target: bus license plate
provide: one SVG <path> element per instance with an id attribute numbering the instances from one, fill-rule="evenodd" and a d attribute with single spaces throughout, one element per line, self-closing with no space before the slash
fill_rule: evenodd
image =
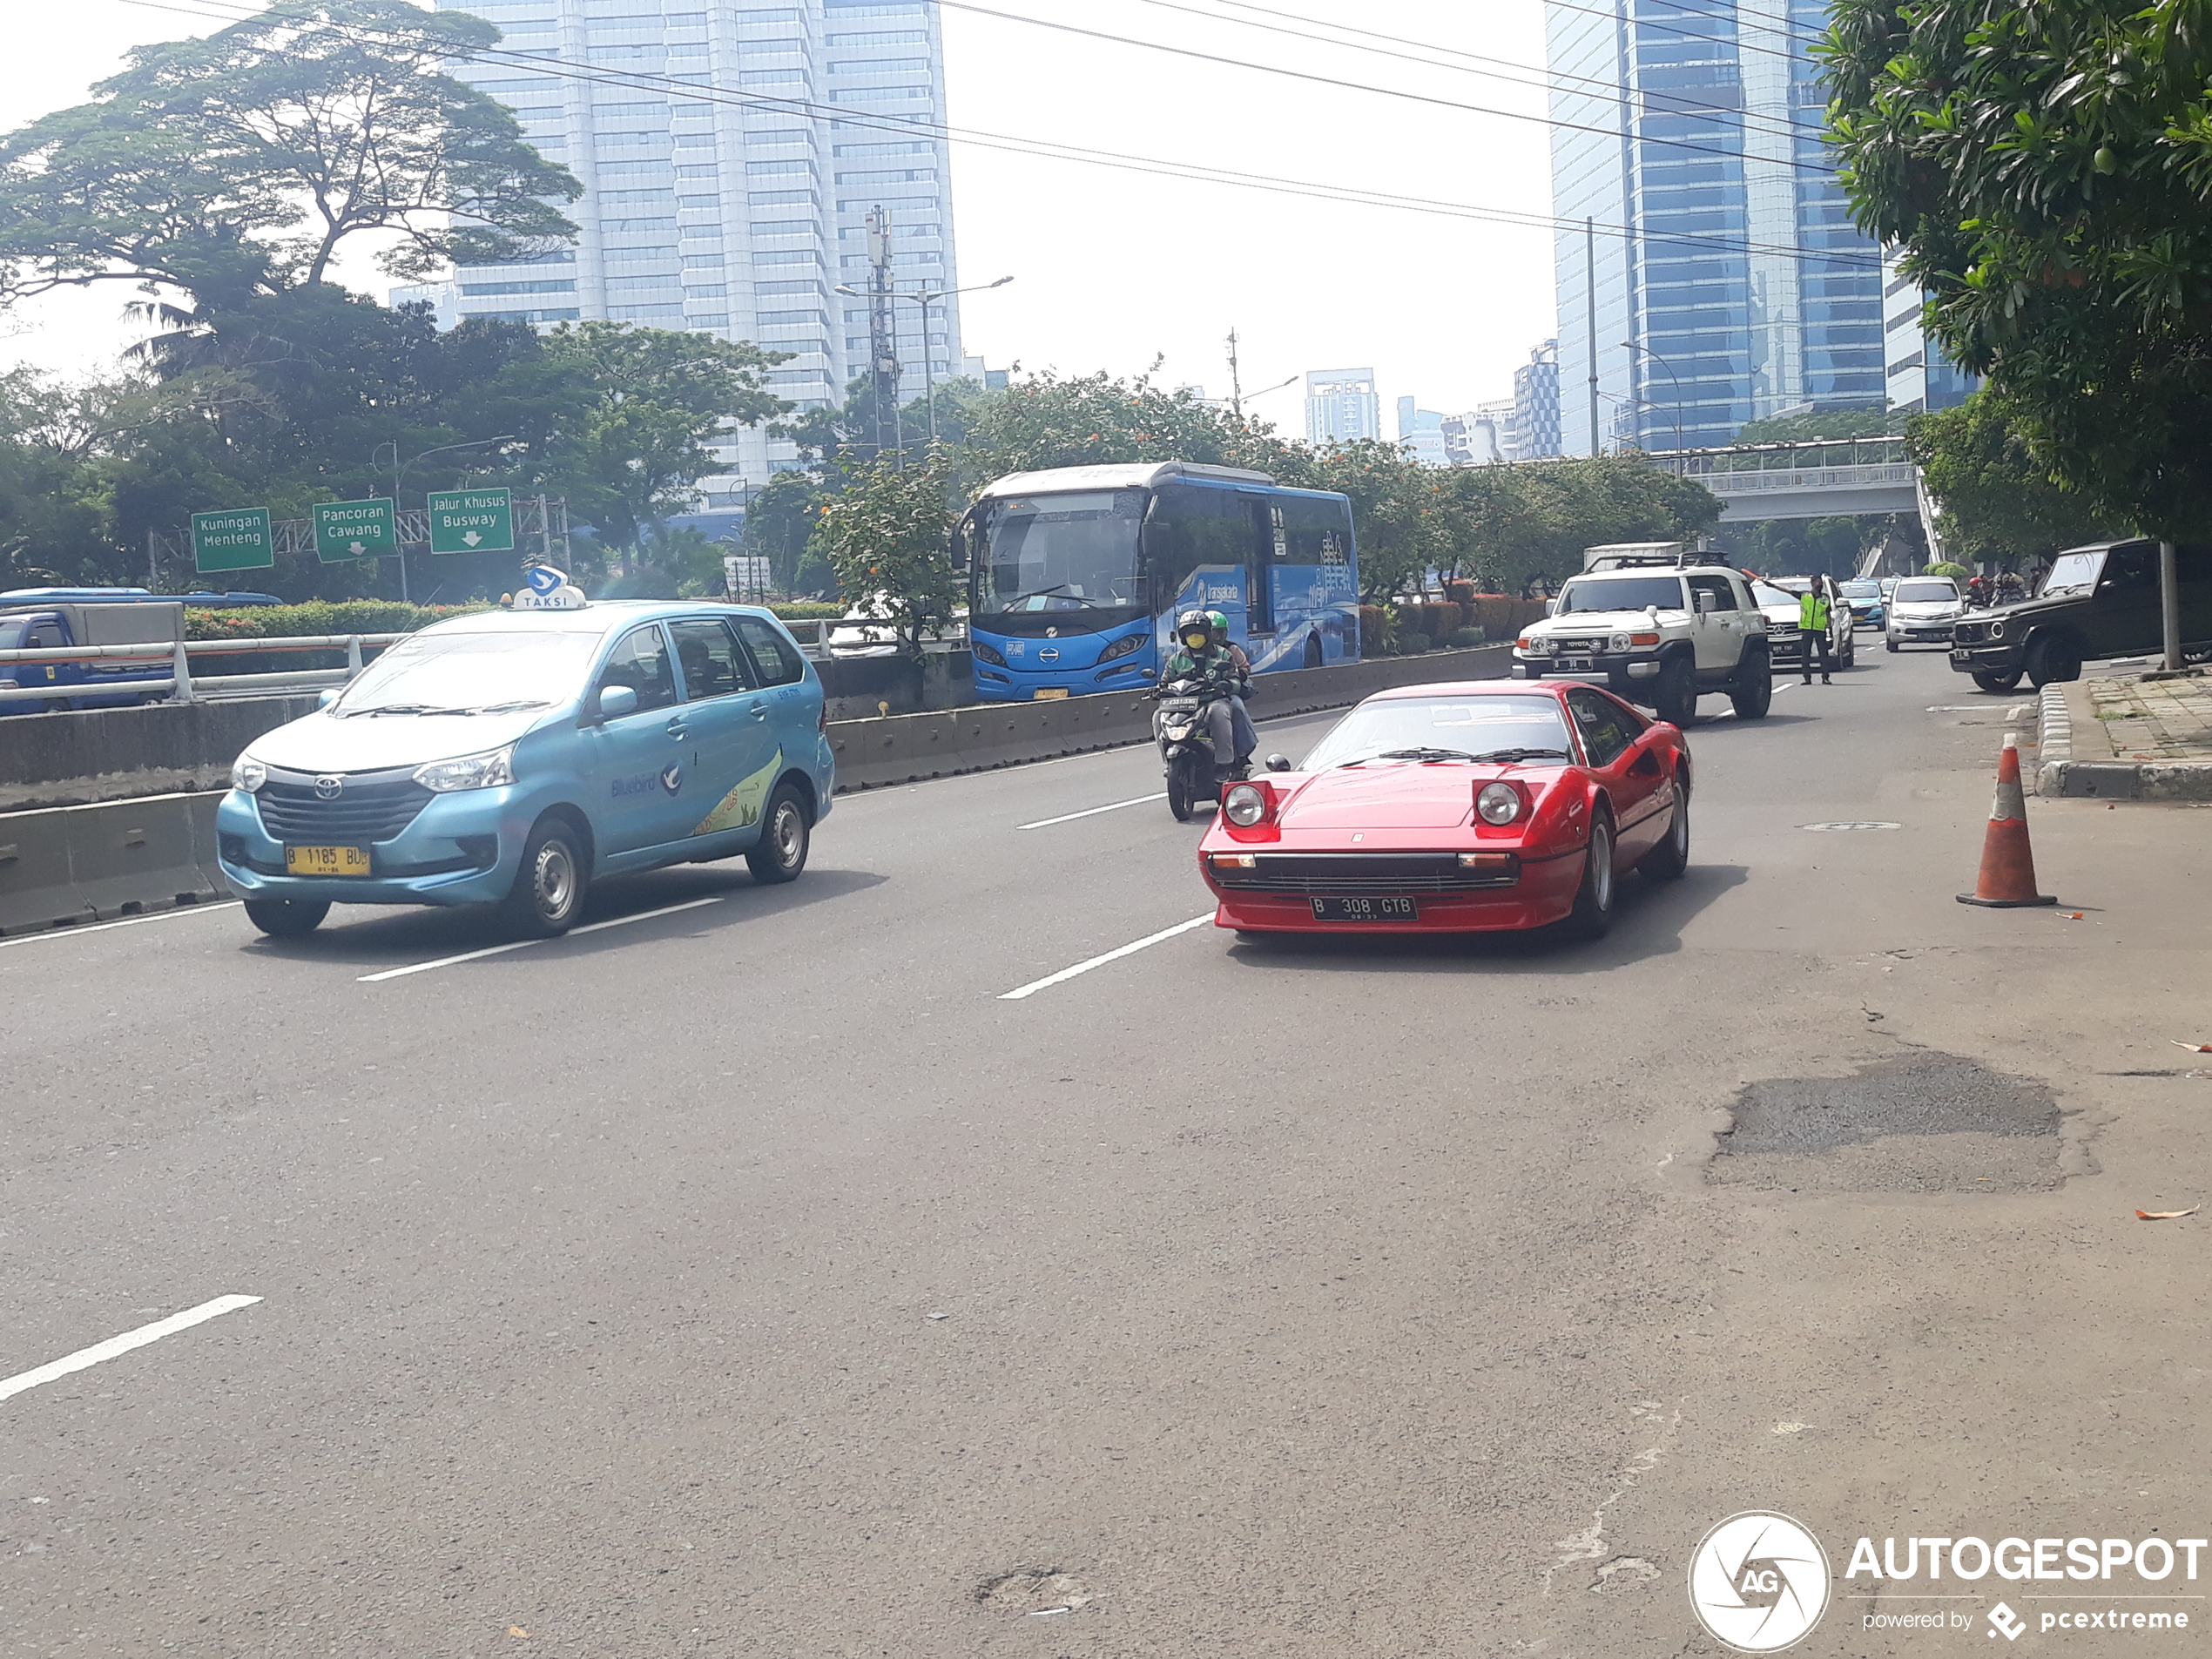
<path id="1" fill-rule="evenodd" d="M 1065 699 L 1070 695 L 1067 688 L 1037 688 L 1033 694 L 1033 700 L 1049 700 Z"/>
<path id="2" fill-rule="evenodd" d="M 286 852 L 287 872 L 291 875 L 307 876 L 368 877 L 373 873 L 368 848 L 352 846 L 287 846 Z"/>
<path id="3" fill-rule="evenodd" d="M 1318 921 L 1411 921 L 1418 919 L 1417 901 L 1411 896 L 1312 896 L 1311 900 L 1313 919 Z"/>

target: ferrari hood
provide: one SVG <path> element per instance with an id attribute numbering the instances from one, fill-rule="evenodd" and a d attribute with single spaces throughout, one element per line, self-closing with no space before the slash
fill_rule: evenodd
<path id="1" fill-rule="evenodd" d="M 1447 828 L 1467 825 L 1472 818 L 1474 792 L 1483 785 L 1501 777 L 1517 776 L 1534 788 L 1553 774 L 1553 767 L 1531 770 L 1485 765 L 1377 762 L 1315 773 L 1299 782 L 1278 810 L 1277 819 L 1285 833 Z"/>

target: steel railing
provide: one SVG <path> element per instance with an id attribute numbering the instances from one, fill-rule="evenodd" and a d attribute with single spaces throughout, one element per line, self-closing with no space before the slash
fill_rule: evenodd
<path id="1" fill-rule="evenodd" d="M 364 648 L 384 648 L 408 637 L 402 632 L 161 642 L 49 649 L 0 651 L 0 681 L 22 679 L 16 665 L 71 663 L 167 663 L 170 671 L 165 675 L 0 688 L 0 705 L 40 704 L 87 697 L 138 696 L 168 692 L 177 703 L 191 703 L 201 693 L 275 692 L 343 685 L 362 671 Z M 240 675 L 194 674 L 192 657 L 341 650 L 347 653 L 344 668 L 277 671 Z"/>

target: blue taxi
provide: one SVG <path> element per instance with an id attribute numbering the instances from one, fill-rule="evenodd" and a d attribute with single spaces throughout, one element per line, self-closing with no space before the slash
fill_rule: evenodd
<path id="1" fill-rule="evenodd" d="M 790 881 L 805 868 L 813 826 L 830 810 L 834 779 L 822 685 L 788 631 L 766 610 L 702 602 L 587 602 L 558 572 L 539 570 L 507 609 L 436 623 L 392 648 L 314 712 L 259 737 L 238 759 L 217 817 L 219 865 L 262 932 L 290 937 L 318 927 L 334 903 L 500 906 L 520 931 L 549 936 L 569 929 L 597 877 L 743 854 L 759 881 Z"/>

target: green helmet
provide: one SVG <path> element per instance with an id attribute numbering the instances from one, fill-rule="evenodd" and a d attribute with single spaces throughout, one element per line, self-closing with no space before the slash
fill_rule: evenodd
<path id="1" fill-rule="evenodd" d="M 1212 631 L 1217 640 L 1225 640 L 1228 633 L 1228 620 L 1224 613 L 1217 610 L 1207 612 Z"/>

